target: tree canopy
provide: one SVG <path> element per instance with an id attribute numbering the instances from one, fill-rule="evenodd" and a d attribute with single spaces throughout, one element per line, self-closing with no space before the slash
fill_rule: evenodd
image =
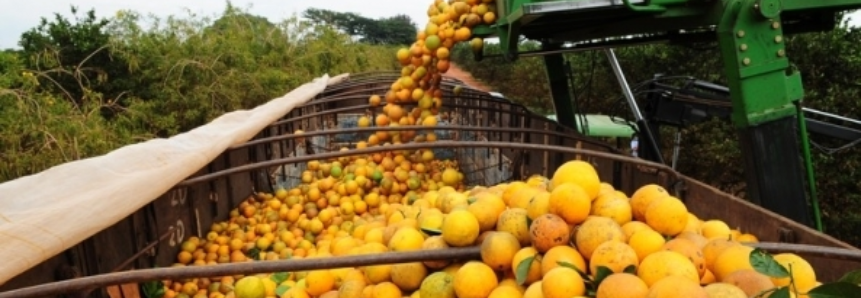
<path id="1" fill-rule="evenodd" d="M 417 33 L 416 25 L 408 15 L 401 14 L 390 17 L 375 19 L 368 18 L 351 12 L 339 12 L 323 9 L 309 8 L 303 14 L 303 16 L 315 23 L 329 25 L 334 27 L 349 35 L 359 38 L 363 42 L 374 44 L 403 45 L 408 45 L 412 43 Z"/>
<path id="2" fill-rule="evenodd" d="M 356 42 L 332 27 L 292 18 L 275 23 L 229 5 L 222 14 L 211 18 L 198 16 L 157 18 L 146 18 L 132 11 L 119 11 L 114 18 L 99 19 L 92 10 L 81 17 L 73 7 L 74 20 L 55 15 L 21 36 L 22 51 L 0 51 L 0 164 L 0 182 L 39 172 L 57 164 L 106 153 L 122 146 L 156 137 L 166 137 L 195 128 L 229 111 L 252 108 L 326 73 L 330 75 L 394 68 L 393 47 Z"/>
<path id="3" fill-rule="evenodd" d="M 22 34 L 19 44 L 22 48 L 24 67 L 40 71 L 46 71 L 45 75 L 39 77 L 40 84 L 57 92 L 64 94 L 77 105 L 82 105 L 88 92 L 93 91 L 101 93 L 108 98 L 114 98 L 129 87 L 119 83 L 121 79 L 129 74 L 121 58 L 113 56 L 107 48 L 111 37 L 104 30 L 111 21 L 97 18 L 94 10 L 87 11 L 83 16 L 79 14 L 78 7 L 72 6 L 71 13 L 76 18 L 72 21 L 55 12 L 53 21 L 43 17 L 38 26 Z M 84 79 L 87 84 L 79 84 Z M 110 79 L 113 83 L 106 83 Z"/>

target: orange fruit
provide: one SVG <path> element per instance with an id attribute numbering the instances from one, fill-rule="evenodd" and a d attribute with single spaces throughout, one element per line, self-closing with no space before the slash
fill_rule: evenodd
<path id="1" fill-rule="evenodd" d="M 419 292 L 420 292 L 419 296 L 422 297 L 449 298 L 457 298 L 454 289 L 454 276 L 444 271 L 440 271 L 431 274 L 422 281 Z"/>
<path id="2" fill-rule="evenodd" d="M 505 272 L 512 269 L 512 263 L 517 252 L 521 250 L 521 246 L 517 238 L 509 233 L 503 232 L 497 232 L 491 231 L 484 240 L 481 245 L 481 255 L 482 261 L 493 269 L 501 272 Z"/>
<path id="3" fill-rule="evenodd" d="M 607 241 L 598 246 L 592 254 L 589 261 L 590 271 L 593 276 L 597 276 L 599 266 L 603 266 L 609 269 L 614 273 L 621 273 L 629 266 L 636 266 L 639 264 L 639 260 L 635 250 L 625 243 L 617 241 Z"/>
<path id="4" fill-rule="evenodd" d="M 585 161 L 577 160 L 573 160 L 565 163 L 556 169 L 551 179 L 550 189 L 552 190 L 565 183 L 574 183 L 581 187 L 586 193 L 590 201 L 594 198 L 596 198 L 600 190 L 600 179 L 597 172 L 593 166 Z"/>
<path id="5" fill-rule="evenodd" d="M 649 289 L 645 282 L 635 275 L 627 273 L 615 273 L 606 277 L 597 288 L 596 294 L 596 298 L 646 298 L 648 293 Z"/>
<path id="6" fill-rule="evenodd" d="M 372 295 L 373 298 L 402 298 L 403 296 L 401 289 L 398 286 L 391 282 L 385 281 L 373 286 Z"/>
<path id="7" fill-rule="evenodd" d="M 751 264 L 749 257 L 754 248 L 741 245 L 734 245 L 723 250 L 717 257 L 713 266 L 714 270 L 711 271 L 715 276 L 717 280 L 722 280 L 731 273 L 738 270 L 747 269 L 754 269 Z"/>
<path id="8" fill-rule="evenodd" d="M 744 291 L 737 286 L 725 283 L 713 283 L 704 287 L 704 289 L 708 295 L 709 298 L 717 297 L 724 298 L 744 298 L 749 297 Z"/>
<path id="9" fill-rule="evenodd" d="M 695 243 L 687 239 L 681 238 L 676 238 L 665 243 L 662 249 L 674 251 L 686 256 L 696 267 L 701 279 L 704 275 L 706 270 L 705 261 L 702 251 Z"/>
<path id="10" fill-rule="evenodd" d="M 496 226 L 496 230 L 500 232 L 506 232 L 510 233 L 516 237 L 522 246 L 527 246 L 531 244 L 529 227 L 527 225 L 528 214 L 526 210 L 521 208 L 509 208 L 502 212 L 499 217 Z"/>
<path id="11" fill-rule="evenodd" d="M 584 281 L 578 272 L 573 269 L 566 267 L 558 267 L 549 271 L 542 279 L 542 293 L 545 298 L 569 298 L 584 295 L 585 293 L 585 285 Z"/>
<path id="12" fill-rule="evenodd" d="M 647 208 L 651 203 L 655 199 L 670 195 L 664 188 L 656 184 L 648 184 L 637 189 L 631 197 L 632 212 L 633 218 L 639 221 L 645 221 L 645 213 Z"/>
<path id="13" fill-rule="evenodd" d="M 719 238 L 730 239 L 731 234 L 731 230 L 729 226 L 724 222 L 720 220 L 707 220 L 700 225 L 700 229 L 701 233 L 704 237 L 708 239 Z"/>
<path id="14" fill-rule="evenodd" d="M 749 297 L 753 297 L 762 292 L 768 290 L 773 289 L 775 286 L 771 279 L 767 276 L 760 273 L 752 269 L 742 269 L 733 272 L 721 279 L 720 282 L 730 284 L 738 287 Z"/>
<path id="15" fill-rule="evenodd" d="M 555 185 L 550 194 L 548 211 L 561 217 L 570 225 L 580 224 L 588 217 L 591 209 L 591 201 L 590 196 L 586 190 L 578 184 L 573 182 L 568 182 Z"/>
<path id="16" fill-rule="evenodd" d="M 810 263 L 809 263 L 801 257 L 792 253 L 781 253 L 773 256 L 774 260 L 789 271 L 791 271 L 792 279 L 791 279 L 797 287 L 802 289 L 811 288 L 815 285 L 817 281 L 816 274 Z M 784 278 L 771 278 L 776 287 L 787 286 L 790 282 L 790 277 Z"/>
<path id="17" fill-rule="evenodd" d="M 627 243 L 633 248 L 640 261 L 641 261 L 648 255 L 657 251 L 661 250 L 666 242 L 663 236 L 651 229 L 646 229 L 635 232 L 629 239 Z"/>
<path id="18" fill-rule="evenodd" d="M 551 270 L 560 266 L 560 263 L 566 263 L 573 266 L 583 272 L 588 272 L 588 268 L 585 260 L 581 254 L 574 248 L 566 245 L 567 246 L 556 246 L 545 253 L 540 261 L 540 273 L 542 276 L 547 274 Z"/>
<path id="19" fill-rule="evenodd" d="M 427 275 L 427 268 L 420 262 L 414 262 L 410 263 L 402 263 L 393 265 L 391 273 L 391 281 L 402 290 L 407 291 L 414 291 L 420 288 L 420 286 L 423 280 Z"/>
<path id="20" fill-rule="evenodd" d="M 545 298 L 545 296 L 543 292 L 543 280 L 539 280 L 535 282 L 530 284 L 529 285 L 526 289 L 523 294 L 523 298 Z"/>
<path id="21" fill-rule="evenodd" d="M 498 280 L 495 272 L 487 265 L 481 262 L 475 261 L 469 261 L 460 268 L 454 276 L 453 287 L 458 298 L 487 298 L 493 290 L 498 284 Z"/>
<path id="22" fill-rule="evenodd" d="M 677 235 L 683 231 L 687 224 L 688 216 L 687 208 L 681 200 L 671 196 L 666 196 L 654 200 L 647 208 L 645 214 L 645 222 L 656 231 L 664 235 L 671 236 Z"/>
<path id="23" fill-rule="evenodd" d="M 308 273 L 305 278 L 306 287 L 305 289 L 310 295 L 314 296 L 318 296 L 323 294 L 334 289 L 335 287 L 335 277 L 330 270 L 313 270 Z"/>
<path id="24" fill-rule="evenodd" d="M 593 215 L 611 218 L 616 221 L 620 225 L 624 225 L 632 220 L 632 209 L 629 201 L 626 197 L 618 195 L 616 192 L 608 192 L 600 195 L 591 204 L 590 214 Z"/>
<path id="25" fill-rule="evenodd" d="M 657 282 L 662 279 L 669 276 L 679 276 L 698 284 L 700 280 L 697 270 L 693 263 L 683 255 L 675 251 L 663 250 L 651 254 L 645 257 L 637 268 L 637 274 L 645 283 L 651 287 Z"/>
<path id="26" fill-rule="evenodd" d="M 672 275 L 663 278 L 654 283 L 650 288 L 647 297 L 673 297 L 696 298 L 710 298 L 708 294 L 704 288 L 700 286 L 698 282 L 692 281 L 682 276 Z"/>
<path id="27" fill-rule="evenodd" d="M 520 249 L 513 257 L 511 266 L 513 274 L 517 272 L 517 268 L 524 262 L 531 261 L 525 281 L 526 284 L 530 284 L 537 281 L 540 281 L 542 276 L 543 260 L 541 255 L 531 245 Z"/>
<path id="28" fill-rule="evenodd" d="M 539 252 L 543 253 L 557 246 L 567 245 L 570 239 L 570 230 L 568 224 L 560 217 L 554 214 L 544 214 L 535 219 L 531 224 L 530 229 L 530 240 L 533 245 Z"/>
<path id="29" fill-rule="evenodd" d="M 613 241 L 626 242 L 624 233 L 619 225 L 614 220 L 605 217 L 589 216 L 578 229 L 575 236 L 576 247 L 583 257 L 589 259 L 596 248 L 603 243 L 609 241 Z"/>
<path id="30" fill-rule="evenodd" d="M 457 209 L 448 214 L 445 218 L 442 227 L 442 236 L 448 245 L 456 247 L 461 247 L 473 244 L 478 236 L 480 231 L 480 226 L 478 221 L 474 215 L 465 209 Z"/>

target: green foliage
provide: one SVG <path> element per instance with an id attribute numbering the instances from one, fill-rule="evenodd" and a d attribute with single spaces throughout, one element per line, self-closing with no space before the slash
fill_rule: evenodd
<path id="1" fill-rule="evenodd" d="M 413 43 L 417 32 L 416 25 L 408 15 L 401 14 L 390 17 L 375 20 L 352 13 L 339 12 L 323 9 L 309 8 L 302 15 L 316 24 L 328 25 L 336 28 L 351 36 L 360 37 L 362 42 L 373 44 L 402 45 L 409 45 Z"/>
<path id="2" fill-rule="evenodd" d="M 783 278 L 790 277 L 790 272 L 773 258 L 771 255 L 763 250 L 756 248 L 749 255 L 749 261 L 752 267 L 758 272 L 770 277 L 777 278 Z"/>
<path id="3" fill-rule="evenodd" d="M 45 74 L 39 77 L 40 83 L 54 93 L 63 94 L 76 105 L 82 105 L 88 89 L 104 94 L 108 98 L 114 98 L 126 88 L 117 78 L 122 78 L 128 75 L 123 61 L 112 56 L 107 46 L 111 37 L 103 31 L 110 21 L 106 19 L 98 19 L 93 10 L 88 11 L 85 16 L 79 16 L 77 8 L 73 6 L 70 11 L 76 18 L 74 23 L 56 12 L 52 21 L 42 18 L 38 26 L 22 34 L 19 44 L 23 49 L 22 53 L 25 58 L 25 66 L 30 69 L 41 71 Z"/>
<path id="4" fill-rule="evenodd" d="M 533 262 L 537 261 L 535 256 L 531 256 L 524 259 L 517 265 L 515 273 L 515 280 L 518 285 L 524 285 L 526 281 L 531 267 Z"/>
<path id="5" fill-rule="evenodd" d="M 861 73 L 861 50 L 857 45 L 861 40 L 861 30 L 848 28 L 845 24 L 832 31 L 794 35 L 789 39 L 787 52 L 791 60 L 801 71 L 806 93 L 805 106 L 854 118 L 861 113 L 861 83 L 855 74 Z M 813 135 L 814 149 L 813 156 L 823 220 L 826 232 L 857 246 L 861 246 L 861 237 L 855 232 L 861 227 L 861 175 L 855 169 L 861 166 L 861 153 L 857 146 L 834 151 L 848 142 Z M 682 149 L 678 163 L 679 171 L 730 193 L 743 196 L 745 186 L 742 157 L 738 145 L 736 132 L 731 123 L 715 119 L 702 124 L 690 126 L 682 130 Z M 714 42 L 691 45 L 652 45 L 617 48 L 616 53 L 628 80 L 632 85 L 647 80 L 660 73 L 670 76 L 690 76 L 720 84 L 726 84 L 720 53 Z M 452 56 L 454 62 L 499 92 L 539 113 L 550 113 L 552 105 L 542 58 L 522 58 L 514 62 L 506 62 L 502 58 L 488 57 L 476 63 L 468 46 L 462 43 L 456 47 Z M 595 113 L 619 116 L 632 120 L 632 115 L 621 94 L 621 90 L 603 52 L 565 53 L 574 77 L 571 84 L 577 113 Z M 676 129 L 662 128 L 661 133 L 662 148 L 671 148 Z M 502 52 L 497 44 L 486 43 L 485 49 L 486 56 Z M 521 45 L 521 51 L 539 49 L 538 43 L 524 41 Z M 670 161 L 672 150 L 664 149 L 665 159 Z"/>
<path id="6" fill-rule="evenodd" d="M 121 11 L 111 20 L 97 20 L 92 15 L 77 19 L 77 23 L 60 18 L 43 24 L 23 36 L 21 44 L 27 44 L 23 53 L 0 52 L 0 130 L 0 182 L 39 172 L 61 163 L 106 153 L 121 146 L 157 137 L 166 137 L 192 129 L 228 112 L 257 106 L 326 73 L 333 75 L 395 68 L 394 47 L 357 43 L 331 26 L 319 25 L 293 17 L 276 23 L 228 5 L 223 13 L 215 17 L 172 16 L 165 19 L 145 18 L 135 12 Z M 74 89 L 76 93 L 66 93 L 66 89 Z M 127 74 L 118 77 L 119 69 Z"/>
<path id="7" fill-rule="evenodd" d="M 158 280 L 154 280 L 156 281 L 151 281 L 143 283 L 141 287 L 141 291 L 144 297 L 149 298 L 154 298 L 163 297 L 165 293 L 165 288 L 163 282 Z"/>
<path id="8" fill-rule="evenodd" d="M 2 150 L 0 161 L 4 166 L 0 168 L 0 175 L 3 181 L 40 171 L 60 163 L 103 153 L 116 148 L 118 144 L 129 139 L 128 131 L 116 127 L 103 118 L 99 113 L 99 105 L 91 101 L 79 107 L 62 96 L 43 91 L 34 74 L 29 72 L 19 73 L 6 72 L 3 80 L 11 80 L 13 85 L 19 85 L 19 89 L 4 89 L 0 85 L 0 128 L 4 132 L 0 137 L 0 146 Z"/>

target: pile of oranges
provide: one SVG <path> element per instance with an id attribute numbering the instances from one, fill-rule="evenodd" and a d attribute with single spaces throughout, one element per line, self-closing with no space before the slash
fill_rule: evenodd
<path id="1" fill-rule="evenodd" d="M 240 204 L 225 222 L 214 223 L 204 239 L 192 237 L 183 242 L 175 266 L 203 266 L 220 263 L 330 257 L 468 246 L 481 246 L 481 260 L 450 260 L 238 276 L 162 281 L 166 298 L 464 298 L 644 298 L 649 297 L 722 298 L 752 297 L 791 283 L 794 297 L 805 297 L 804 293 L 820 284 L 809 262 L 792 253 L 776 254 L 771 260 L 785 267 L 792 266 L 791 277 L 766 276 L 751 265 L 750 254 L 759 253 L 742 242 L 758 242 L 757 237 L 732 228 L 719 219 L 701 219 L 689 212 L 684 204 L 659 185 L 645 185 L 629 195 L 601 181 L 593 165 L 580 160 L 569 161 L 557 168 L 551 177 L 533 176 L 525 180 L 489 186 L 466 186 L 456 161 L 437 160 L 430 148 L 413 152 L 393 151 L 308 162 L 299 185 L 269 193 L 258 193 Z M 427 8 L 430 20 L 411 46 L 397 50 L 396 57 L 403 70 L 386 94 L 369 96 L 371 107 L 383 106 L 380 115 L 360 117 L 358 127 L 426 127 L 420 130 L 376 131 L 355 147 L 436 141 L 434 131 L 443 102 L 442 75 L 449 69 L 452 47 L 459 42 L 469 41 L 473 50 L 480 51 L 484 42 L 471 34 L 475 26 L 497 22 L 494 0 L 436 0 Z"/>
<path id="2" fill-rule="evenodd" d="M 742 242 L 757 242 L 757 238 L 716 219 L 701 219 L 688 211 L 683 203 L 658 185 L 644 185 L 630 196 L 601 181 L 591 164 L 576 160 L 561 165 L 550 178 L 541 176 L 492 186 L 464 187 L 454 172 L 447 180 L 415 187 L 384 189 L 382 179 L 395 176 L 372 177 L 354 189 L 343 181 L 357 181 L 357 164 L 367 163 L 367 157 L 352 157 L 346 160 L 331 160 L 311 167 L 310 179 L 294 188 L 252 196 L 231 212 L 231 219 L 214 224 L 204 240 L 193 237 L 183 242 L 176 266 L 342 256 L 472 246 L 481 246 L 481 259 L 434 261 L 295 272 L 164 281 L 165 297 L 198 298 L 263 298 L 280 297 L 303 298 L 366 298 L 439 297 L 456 298 L 689 297 L 748 297 L 792 283 L 799 295 L 820 284 L 809 262 L 792 253 L 773 255 L 775 262 L 792 269 L 792 278 L 768 276 L 756 270 L 748 259 L 755 250 Z M 331 174 L 337 165 L 346 167 L 337 179 Z"/>

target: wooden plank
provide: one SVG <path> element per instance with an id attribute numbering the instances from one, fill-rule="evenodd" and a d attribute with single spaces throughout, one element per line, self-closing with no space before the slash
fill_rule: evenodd
<path id="1" fill-rule="evenodd" d="M 134 214 L 125 218 L 107 229 L 100 232 L 93 236 L 95 252 L 96 256 L 97 272 L 89 272 L 88 275 L 110 273 L 124 262 L 130 257 L 137 253 L 137 249 L 133 242 L 133 227 L 132 218 Z M 143 212 L 141 209 L 136 212 Z"/>
<path id="2" fill-rule="evenodd" d="M 190 201 L 187 188 L 179 188 L 169 192 L 154 202 L 156 210 L 156 223 L 158 235 L 162 235 L 172 230 L 171 235 L 164 241 L 157 245 L 157 250 L 156 263 L 163 266 L 168 266 L 176 262 L 176 256 L 180 249 L 180 246 L 183 241 L 195 233 L 192 229 L 191 219 L 189 211 Z"/>
<path id="3" fill-rule="evenodd" d="M 113 298 L 124 298 L 120 286 L 109 286 L 104 289 L 107 293 L 108 297 Z"/>
<path id="4" fill-rule="evenodd" d="M 139 289 L 139 285 L 136 283 L 130 283 L 132 284 L 127 284 L 110 286 L 105 289 L 109 298 L 141 298 Z"/>
<path id="5" fill-rule="evenodd" d="M 141 298 L 139 288 L 139 284 L 135 283 L 132 283 L 128 284 L 124 284 L 120 286 L 122 291 L 123 297 L 124 298 Z"/>
<path id="6" fill-rule="evenodd" d="M 0 292 L 41 284 L 57 281 L 57 274 L 60 268 L 65 265 L 66 261 L 65 257 L 62 254 L 51 258 L 39 264 L 17 276 L 11 279 L 2 285 L 0 285 Z"/>

